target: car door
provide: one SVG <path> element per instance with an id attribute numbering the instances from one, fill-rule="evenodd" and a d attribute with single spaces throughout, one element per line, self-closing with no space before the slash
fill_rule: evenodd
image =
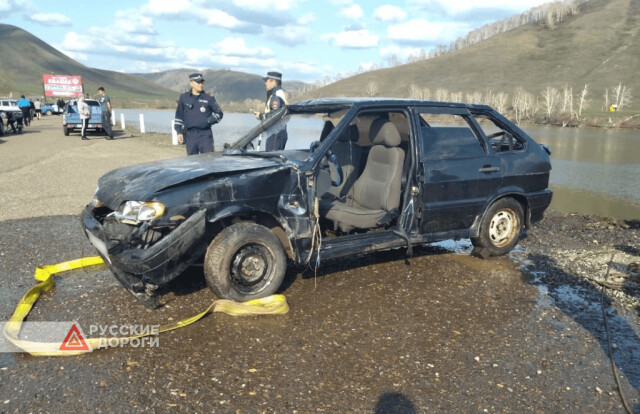
<path id="1" fill-rule="evenodd" d="M 423 108 L 418 110 L 420 119 L 419 141 L 421 177 L 422 210 L 420 228 L 423 233 L 443 232 L 467 229 L 472 225 L 476 217 L 482 213 L 490 196 L 498 189 L 502 181 L 501 162 L 489 148 L 470 120 L 469 112 L 464 108 Z"/>

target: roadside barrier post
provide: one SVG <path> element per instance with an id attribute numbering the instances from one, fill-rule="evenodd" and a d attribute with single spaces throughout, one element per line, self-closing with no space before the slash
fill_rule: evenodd
<path id="1" fill-rule="evenodd" d="M 113 127 L 114 125 L 115 127 L 116 123 L 115 111 L 111 111 L 111 121 Z"/>
<path id="2" fill-rule="evenodd" d="M 123 113 L 120 114 L 121 122 L 121 129 L 124 130 L 125 128 L 125 118 Z"/>
<path id="3" fill-rule="evenodd" d="M 139 116 L 140 122 L 140 130 L 141 134 L 145 134 L 145 127 L 144 118 L 144 114 L 141 113 Z"/>
<path id="4" fill-rule="evenodd" d="M 175 125 L 175 120 L 172 120 L 171 123 L 172 145 L 178 145 L 178 141 L 177 132 L 176 132 L 174 127 Z"/>

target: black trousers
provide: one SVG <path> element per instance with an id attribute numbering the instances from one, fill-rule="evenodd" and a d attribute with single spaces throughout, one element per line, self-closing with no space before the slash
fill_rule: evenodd
<path id="1" fill-rule="evenodd" d="M 102 119 L 102 125 L 104 130 L 106 134 L 109 138 L 113 138 L 113 134 L 111 122 L 111 112 L 109 111 L 103 111 L 101 121 Z"/>
<path id="2" fill-rule="evenodd" d="M 82 124 L 81 131 L 81 136 L 82 138 L 86 138 L 86 132 L 88 127 L 89 119 L 90 118 L 85 118 L 87 119 L 81 119 Z"/>

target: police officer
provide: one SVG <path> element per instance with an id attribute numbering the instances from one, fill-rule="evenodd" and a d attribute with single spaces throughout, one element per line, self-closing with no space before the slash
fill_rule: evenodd
<path id="1" fill-rule="evenodd" d="M 112 116 L 111 115 L 112 107 L 109 96 L 105 92 L 105 88 L 101 86 L 98 89 L 99 99 L 102 109 L 101 119 L 102 125 L 104 130 L 107 135 L 106 140 L 114 140 L 111 120 Z"/>
<path id="2" fill-rule="evenodd" d="M 277 111 L 287 105 L 286 96 L 281 86 L 282 80 L 281 72 L 271 71 L 264 78 L 267 95 L 264 113 L 254 112 L 256 119 L 263 121 L 271 117 Z M 265 150 L 269 151 L 276 150 L 284 150 L 288 138 L 285 126 L 280 131 L 268 137 L 265 146 Z"/>
<path id="3" fill-rule="evenodd" d="M 204 79 L 201 73 L 193 73 L 189 75 L 191 91 L 181 94 L 177 106 L 175 116 L 175 129 L 178 135 L 178 139 L 180 143 L 185 143 L 188 155 L 212 152 L 214 143 L 211 127 L 222 119 L 223 113 L 213 96 L 204 92 Z"/>

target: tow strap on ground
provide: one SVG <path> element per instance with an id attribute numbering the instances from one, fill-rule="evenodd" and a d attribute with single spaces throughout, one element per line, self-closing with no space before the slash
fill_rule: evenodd
<path id="1" fill-rule="evenodd" d="M 6 339 L 21 350 L 35 356 L 66 356 L 75 355 L 88 352 L 68 350 L 50 351 L 54 347 L 59 347 L 60 343 L 56 344 L 23 340 L 19 338 L 22 323 L 28 315 L 41 294 L 55 288 L 54 275 L 60 273 L 83 268 L 95 268 L 104 266 L 104 261 L 98 256 L 78 259 L 57 264 L 37 267 L 34 276 L 38 284 L 27 291 L 18 304 L 13 314 L 6 325 L 3 333 Z M 202 312 L 186 319 L 159 327 L 157 333 L 178 329 L 194 323 L 212 312 L 221 312 L 232 316 L 251 315 L 284 314 L 290 310 L 284 295 L 272 295 L 267 297 L 244 302 L 238 302 L 222 299 L 216 300 L 206 309 Z M 151 333 L 126 337 L 102 338 L 83 338 L 92 350 L 100 349 L 100 345 L 118 346 L 135 338 L 139 338 L 151 335 Z"/>

